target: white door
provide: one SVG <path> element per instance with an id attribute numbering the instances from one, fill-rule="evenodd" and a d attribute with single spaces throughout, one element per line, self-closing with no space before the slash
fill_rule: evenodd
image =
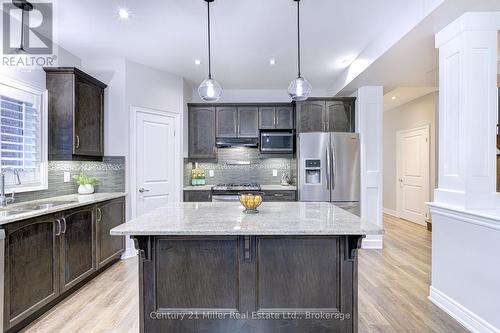
<path id="1" fill-rule="evenodd" d="M 135 113 L 135 187 L 136 192 L 134 197 L 136 202 L 135 216 L 139 216 L 154 209 L 165 205 L 170 202 L 178 200 L 177 195 L 177 169 L 180 157 L 177 148 L 176 133 L 175 129 L 178 122 L 175 116 L 167 114 L 153 113 L 138 109 Z"/>
<path id="2" fill-rule="evenodd" d="M 397 186 L 398 212 L 400 217 L 419 224 L 425 225 L 427 213 L 427 208 L 425 203 L 430 200 L 430 149 L 429 126 L 397 132 L 397 167 L 398 173 Z"/>

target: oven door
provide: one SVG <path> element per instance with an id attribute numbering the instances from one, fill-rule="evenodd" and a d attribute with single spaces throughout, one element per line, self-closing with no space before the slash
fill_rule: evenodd
<path id="1" fill-rule="evenodd" d="M 294 136 L 292 132 L 261 132 L 261 138 L 260 151 L 267 153 L 293 153 L 294 147 Z"/>

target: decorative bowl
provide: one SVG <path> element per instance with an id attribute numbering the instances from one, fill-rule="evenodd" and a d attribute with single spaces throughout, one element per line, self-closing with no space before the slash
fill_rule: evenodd
<path id="1" fill-rule="evenodd" d="M 245 207 L 244 213 L 247 214 L 256 214 L 260 212 L 256 209 L 262 204 L 263 200 L 263 197 L 261 193 L 257 194 L 249 193 L 240 193 L 239 196 L 239 200 L 241 204 Z"/>

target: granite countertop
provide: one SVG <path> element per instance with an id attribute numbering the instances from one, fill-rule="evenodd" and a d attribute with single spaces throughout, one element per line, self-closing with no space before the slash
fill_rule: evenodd
<path id="1" fill-rule="evenodd" d="M 205 236 L 216 235 L 354 235 L 379 234 L 383 232 L 380 228 L 372 224 L 363 222 L 360 218 L 332 204 L 323 202 L 272 202 L 264 203 L 259 208 L 260 214 L 250 215 L 242 213 L 243 207 L 237 202 L 205 202 L 201 203 L 172 203 L 152 211 L 117 227 L 111 230 L 111 235 L 173 235 L 186 236 L 201 235 Z"/>
<path id="2" fill-rule="evenodd" d="M 293 185 L 284 186 L 282 185 L 261 185 L 261 190 L 266 191 L 293 191 L 297 190 L 297 187 Z M 200 186 L 184 186 L 183 190 L 188 191 L 210 191 L 213 185 L 204 185 Z"/>
<path id="3" fill-rule="evenodd" d="M 53 213 L 92 204 L 126 196 L 126 193 L 118 192 L 113 193 L 96 193 L 89 195 L 81 195 L 75 194 L 55 197 L 32 201 L 11 204 L 6 207 L 0 209 L 0 225 L 14 222 L 26 219 Z M 22 209 L 23 206 L 41 204 L 50 202 L 66 202 L 63 204 L 57 205 L 49 208 L 26 211 L 13 215 L 7 215 L 7 212 L 16 209 Z"/>

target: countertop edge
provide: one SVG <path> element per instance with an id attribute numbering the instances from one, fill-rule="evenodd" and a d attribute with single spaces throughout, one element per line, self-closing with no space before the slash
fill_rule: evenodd
<path id="1" fill-rule="evenodd" d="M 46 209 L 38 210 L 17 215 L 13 215 L 10 217 L 0 218 L 0 228 L 4 225 L 41 216 L 57 213 L 63 211 L 94 204 L 127 196 L 129 194 L 125 192 L 113 192 L 111 193 L 96 193 L 87 197 L 83 196 L 81 197 L 88 198 L 97 195 L 98 197 L 88 201 L 77 201 L 67 204 L 61 205 Z M 14 208 L 18 205 L 33 203 L 52 201 L 65 201 L 72 197 L 80 197 L 76 194 L 60 196 L 31 201 L 23 202 L 8 207 Z"/>

